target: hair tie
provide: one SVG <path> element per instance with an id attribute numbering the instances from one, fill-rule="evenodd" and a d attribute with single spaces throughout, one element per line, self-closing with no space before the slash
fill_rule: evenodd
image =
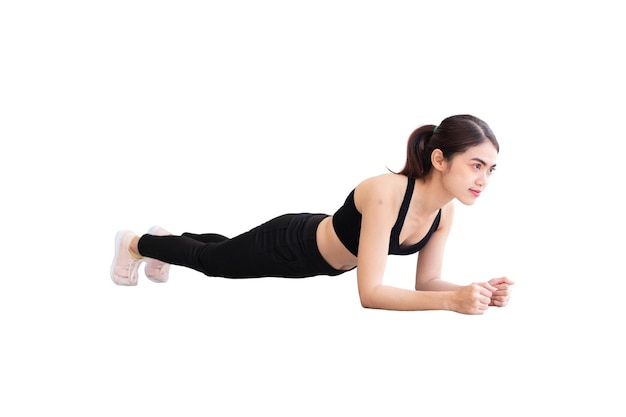
<path id="1" fill-rule="evenodd" d="M 439 126 L 435 126 L 433 132 L 433 134 L 437 131 L 438 127 Z"/>

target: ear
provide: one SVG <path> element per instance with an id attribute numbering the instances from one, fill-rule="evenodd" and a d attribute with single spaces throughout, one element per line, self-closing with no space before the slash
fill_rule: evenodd
<path id="1" fill-rule="evenodd" d="M 445 165 L 446 161 L 444 157 L 443 153 L 440 149 L 436 149 L 432 151 L 431 156 L 431 161 L 433 168 L 441 172 L 443 172 L 445 168 Z"/>

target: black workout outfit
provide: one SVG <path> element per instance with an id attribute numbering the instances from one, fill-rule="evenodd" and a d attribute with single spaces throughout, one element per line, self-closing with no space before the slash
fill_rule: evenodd
<path id="1" fill-rule="evenodd" d="M 186 266 L 210 276 L 229 278 L 283 277 L 288 278 L 300 278 L 321 275 L 335 276 L 348 271 L 335 269 L 325 261 L 318 249 L 316 238 L 317 226 L 328 214 L 299 213 L 279 216 L 232 239 L 218 234 L 200 234 L 185 233 L 181 236 L 157 236 L 146 234 L 140 238 L 138 248 L 141 255 L 176 265 Z M 357 255 L 361 221 L 361 215 L 354 206 L 354 189 L 347 198 L 344 204 L 333 216 L 333 225 L 340 240 L 352 254 Z M 437 228 L 440 220 L 440 211 L 427 235 L 417 244 L 406 247 L 400 246 L 399 235 L 407 213 L 415 182 L 415 178 L 409 178 L 407 187 L 398 218 L 391 232 L 389 254 L 407 255 L 415 253 L 425 246 L 431 236 Z"/>

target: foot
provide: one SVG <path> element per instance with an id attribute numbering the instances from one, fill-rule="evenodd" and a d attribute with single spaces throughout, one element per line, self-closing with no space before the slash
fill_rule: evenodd
<path id="1" fill-rule="evenodd" d="M 146 258 L 146 263 L 144 271 L 146 275 L 150 280 L 154 282 L 161 283 L 167 282 L 169 276 L 170 264 L 154 259 L 150 258 Z M 166 236 L 171 235 L 171 233 L 159 226 L 153 226 L 147 233 L 151 235 L 162 236 Z"/>
<path id="2" fill-rule="evenodd" d="M 113 282 L 118 285 L 133 286 L 137 285 L 138 279 L 138 269 L 143 259 L 137 255 L 132 254 L 129 247 L 131 240 L 136 236 L 133 232 L 126 230 L 121 230 L 116 234 L 115 243 L 115 253 L 110 272 Z"/>

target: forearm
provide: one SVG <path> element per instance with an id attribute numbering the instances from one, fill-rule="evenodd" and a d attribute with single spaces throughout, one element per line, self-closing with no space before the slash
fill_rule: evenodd
<path id="1" fill-rule="evenodd" d="M 416 291 L 453 291 L 457 290 L 460 286 L 440 279 L 433 279 L 425 281 L 416 281 Z"/>
<path id="2" fill-rule="evenodd" d="M 381 285 L 375 288 L 371 289 L 365 294 L 360 294 L 363 307 L 368 308 L 391 310 L 411 311 L 426 310 L 451 310 L 450 305 L 453 293 L 450 291 L 417 291 Z"/>

